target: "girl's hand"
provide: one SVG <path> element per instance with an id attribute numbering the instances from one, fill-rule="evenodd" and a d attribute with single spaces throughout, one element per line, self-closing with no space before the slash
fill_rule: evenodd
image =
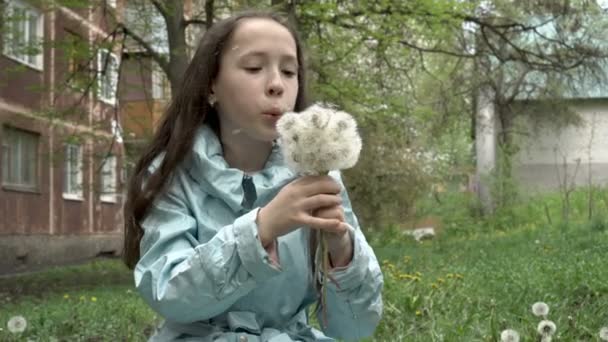
<path id="1" fill-rule="evenodd" d="M 331 263 L 333 267 L 340 267 L 348 265 L 352 259 L 353 253 L 353 243 L 346 227 L 346 223 L 342 223 L 345 227 L 344 231 L 340 232 L 332 232 L 325 235 L 327 240 Z M 345 222 L 344 211 L 342 205 L 335 205 L 337 206 L 326 207 L 318 209 L 314 214 L 317 217 L 328 219 L 337 219 L 341 222 Z"/>
<path id="2" fill-rule="evenodd" d="M 288 184 L 264 207 L 259 210 L 257 220 L 259 238 L 265 248 L 278 237 L 286 234 L 301 226 L 308 226 L 313 229 L 319 229 L 336 234 L 346 232 L 346 227 L 343 222 L 343 211 L 341 216 L 333 209 L 331 214 L 324 214 L 320 216 L 313 214 L 321 208 L 341 208 L 340 185 L 330 176 L 325 175 L 321 176 L 304 176 Z"/>

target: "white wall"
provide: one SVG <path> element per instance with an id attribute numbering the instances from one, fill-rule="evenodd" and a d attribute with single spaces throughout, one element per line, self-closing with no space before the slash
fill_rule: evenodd
<path id="1" fill-rule="evenodd" d="M 543 123 L 535 130 L 528 125 L 530 136 L 520 140 L 520 152 L 516 155 L 515 172 L 524 186 L 540 190 L 555 189 L 564 180 L 565 174 L 579 185 L 587 184 L 589 179 L 589 171 L 591 171 L 591 179 L 597 184 L 608 184 L 608 100 L 590 100 L 573 103 L 571 107 L 581 115 L 583 123 L 580 127 L 570 126 L 558 129 L 548 121 Z M 577 160 L 581 160 L 575 176 L 574 176 L 577 165 Z M 564 157 L 568 165 L 564 169 Z"/>

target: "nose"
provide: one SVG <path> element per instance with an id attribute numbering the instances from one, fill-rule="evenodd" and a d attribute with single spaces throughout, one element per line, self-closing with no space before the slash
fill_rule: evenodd
<path id="1" fill-rule="evenodd" d="M 282 95 L 284 91 L 284 86 L 280 70 L 275 70 L 277 71 L 273 71 L 269 77 L 266 88 L 266 95 L 269 96 L 273 97 Z"/>

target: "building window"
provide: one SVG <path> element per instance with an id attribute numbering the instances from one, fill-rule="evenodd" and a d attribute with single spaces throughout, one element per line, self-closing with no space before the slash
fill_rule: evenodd
<path id="1" fill-rule="evenodd" d="M 85 91 L 90 83 L 89 64 L 90 55 L 89 47 L 89 43 L 76 33 L 66 30 L 65 33 L 66 38 L 60 42 L 55 42 L 63 51 L 66 59 L 67 69 L 66 75 L 69 87 L 79 92 Z"/>
<path id="2" fill-rule="evenodd" d="M 39 70 L 43 68 L 42 42 L 43 32 L 43 16 L 39 11 L 31 7 L 20 1 L 15 0 L 7 2 L 4 20 L 4 43 L 3 52 L 6 56 Z"/>
<path id="3" fill-rule="evenodd" d="M 170 98 L 170 85 L 165 73 L 161 68 L 154 64 L 154 66 L 152 69 L 152 98 L 155 100 L 165 100 Z"/>
<path id="4" fill-rule="evenodd" d="M 114 105 L 116 101 L 116 94 L 118 79 L 118 60 L 116 56 L 108 50 L 102 48 L 98 53 L 98 96 L 103 101 Z"/>
<path id="5" fill-rule="evenodd" d="M 64 198 L 73 199 L 83 199 L 82 182 L 82 178 L 83 174 L 82 169 L 82 148 L 80 145 L 68 144 L 65 148 L 64 178 Z"/>
<path id="6" fill-rule="evenodd" d="M 15 187 L 20 189 L 33 191 L 37 190 L 38 184 L 38 145 L 39 135 L 11 127 L 5 126 L 3 130 L 2 149 L 2 182 L 4 186 Z"/>
<path id="7" fill-rule="evenodd" d="M 101 194 L 100 199 L 105 202 L 116 202 L 117 178 L 117 163 L 116 156 L 110 155 L 103 162 L 101 170 Z"/>
<path id="8" fill-rule="evenodd" d="M 120 124 L 117 120 L 113 119 L 111 121 L 111 132 L 113 136 L 113 137 L 118 144 L 122 144 L 123 142 L 123 138 L 122 133 L 123 135 L 123 130 Z"/>

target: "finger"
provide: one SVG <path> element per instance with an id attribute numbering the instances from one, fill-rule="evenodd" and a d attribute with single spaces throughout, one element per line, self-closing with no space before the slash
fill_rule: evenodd
<path id="1" fill-rule="evenodd" d="M 342 201 L 341 197 L 336 195 L 324 194 L 319 194 L 314 196 L 304 199 L 302 203 L 302 209 L 308 211 L 312 211 L 316 210 L 320 208 L 329 207 L 333 207 L 341 205 Z"/>
<path id="2" fill-rule="evenodd" d="M 303 223 L 311 228 L 326 231 L 332 233 L 342 233 L 346 231 L 346 225 L 338 220 L 334 219 L 327 219 L 310 216 L 307 216 L 303 221 Z"/>
<path id="3" fill-rule="evenodd" d="M 321 180 L 327 177 L 327 175 L 305 175 L 307 176 L 302 176 L 293 181 L 293 183 L 303 185 L 309 184 L 320 181 Z"/>
<path id="4" fill-rule="evenodd" d="M 315 181 L 308 183 L 304 183 L 302 187 L 303 195 L 307 197 L 319 194 L 339 194 L 342 189 L 339 183 L 335 180 L 329 176 L 322 176 Z"/>
<path id="5" fill-rule="evenodd" d="M 337 206 L 319 208 L 313 212 L 313 216 L 321 218 L 332 219 L 337 219 L 343 222 L 344 222 L 344 212 L 341 206 L 339 205 L 335 205 Z"/>

